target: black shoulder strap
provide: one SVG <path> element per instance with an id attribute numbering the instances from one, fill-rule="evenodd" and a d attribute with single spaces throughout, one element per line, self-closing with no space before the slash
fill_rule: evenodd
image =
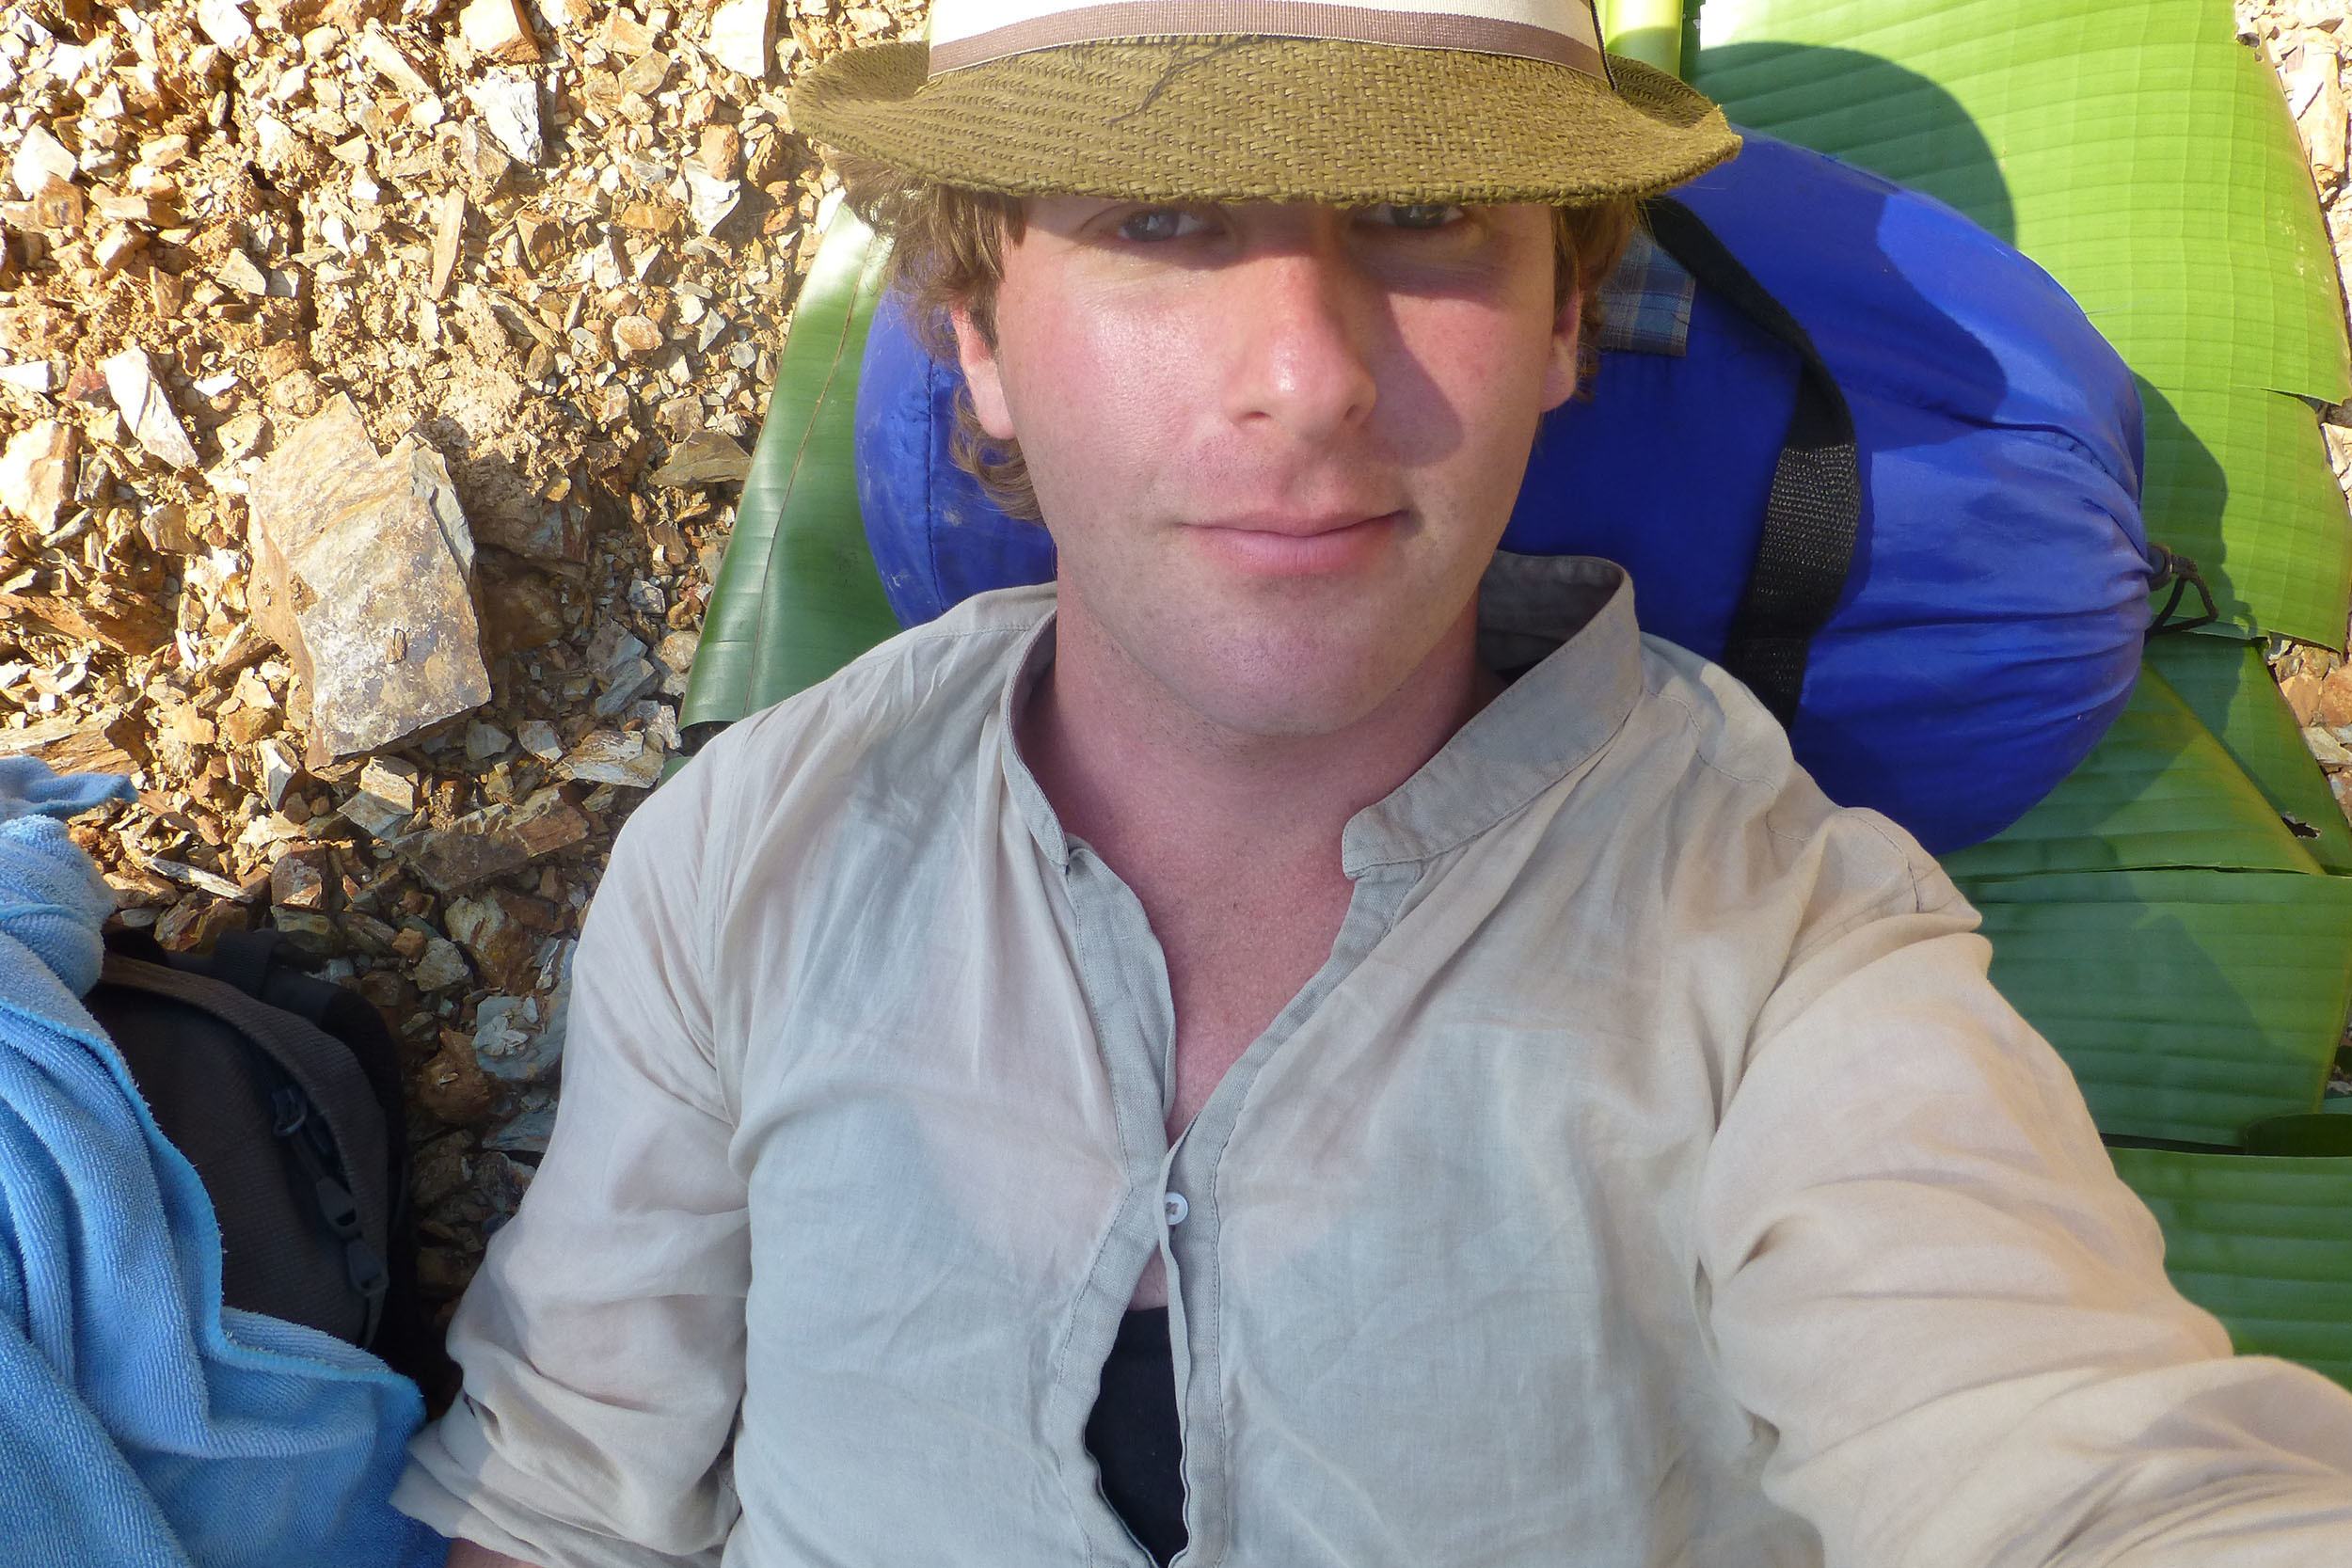
<path id="1" fill-rule="evenodd" d="M 352 1284 L 368 1302 L 370 1336 L 387 1287 L 385 1259 L 391 1255 L 390 1131 L 380 1117 L 357 1113 L 357 1107 L 374 1104 L 373 1090 L 354 1053 L 317 1026 L 214 976 L 145 962 L 110 952 L 101 975 L 104 983 L 171 1000 L 215 1018 L 255 1045 L 299 1095 L 279 1109 L 294 1121 L 277 1130 L 299 1156 L 317 1148 L 294 1136 L 304 1117 L 319 1116 L 340 1172 L 322 1165 L 310 1172 L 322 1212 L 344 1241 Z"/>
<path id="2" fill-rule="evenodd" d="M 1857 447 L 1850 407 L 1803 326 L 1756 280 L 1693 213 L 1677 202 L 1661 199 L 1647 205 L 1652 236 L 1697 279 L 1800 356 L 1802 367 L 1796 401 L 1769 496 L 1764 524 L 1744 595 L 1733 617 L 1721 663 L 1744 682 L 1785 725 L 1793 720 L 1801 698 L 1811 641 L 1834 610 L 1847 585 L 1859 529 L 1862 493 Z"/>
<path id="3" fill-rule="evenodd" d="M 208 958 L 170 955 L 171 967 L 213 976 L 270 1005 L 294 1013 L 350 1046 L 389 1125 L 405 1133 L 404 1101 L 397 1069 L 398 1049 L 374 1008 L 356 993 L 307 972 L 307 967 L 292 958 L 278 930 L 263 929 L 222 933 Z M 394 1150 L 396 1164 L 405 1166 L 405 1147 Z"/>

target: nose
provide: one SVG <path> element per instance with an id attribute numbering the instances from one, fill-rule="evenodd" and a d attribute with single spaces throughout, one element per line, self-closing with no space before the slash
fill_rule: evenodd
<path id="1" fill-rule="evenodd" d="M 1361 425 L 1371 415 L 1378 391 L 1370 348 L 1378 319 L 1376 301 L 1344 252 L 1327 237 L 1318 236 L 1263 254 L 1232 270 L 1227 309 L 1230 325 L 1227 414 L 1237 425 L 1269 421 L 1269 428 L 1303 442 L 1320 442 Z"/>

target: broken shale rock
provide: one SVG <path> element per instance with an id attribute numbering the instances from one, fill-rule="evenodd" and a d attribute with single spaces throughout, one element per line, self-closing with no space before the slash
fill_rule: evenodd
<path id="1" fill-rule="evenodd" d="M 538 62 L 541 52 L 516 0 L 470 0 L 459 15 L 460 30 L 478 56 L 507 63 L 527 64 Z"/>
<path id="2" fill-rule="evenodd" d="M 483 705 L 491 695 L 469 585 L 475 546 L 446 467 L 439 456 L 407 436 L 379 456 L 347 394 L 339 396 L 283 437 L 255 477 L 248 504 L 254 563 L 253 608 L 262 627 L 289 654 L 310 697 L 308 766 L 313 768 L 390 746 L 431 725 Z"/>
<path id="3" fill-rule="evenodd" d="M 0 508 L 45 531 L 53 528 L 73 491 L 78 433 L 75 426 L 53 420 L 40 420 L 9 438 L 0 458 Z"/>
<path id="4" fill-rule="evenodd" d="M 449 830 L 429 829 L 393 840 L 394 852 L 432 889 L 445 895 L 465 892 L 493 878 L 519 869 L 531 859 L 530 849 L 518 839 L 479 814 Z"/>
<path id="5" fill-rule="evenodd" d="M 154 598 L 111 581 L 100 581 L 86 595 L 71 592 L 60 594 L 0 589 L 0 622 L 25 615 L 76 640 L 99 643 L 133 657 L 152 653 L 172 641 L 172 616 L 167 607 Z"/>
<path id="6" fill-rule="evenodd" d="M 650 476 L 654 484 L 685 488 L 694 488 L 742 482 L 748 474 L 752 460 L 740 444 L 722 432 L 705 431 L 696 433 L 678 444 Z"/>
<path id="7" fill-rule="evenodd" d="M 150 454 L 179 471 L 198 467 L 199 459 L 145 352 L 134 346 L 107 359 L 100 367 L 110 394 L 132 438 Z"/>

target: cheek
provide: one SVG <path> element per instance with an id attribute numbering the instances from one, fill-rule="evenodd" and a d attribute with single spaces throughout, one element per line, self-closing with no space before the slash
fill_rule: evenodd
<path id="1" fill-rule="evenodd" d="M 1112 309 L 1090 309 L 1066 303 L 1055 310 L 1004 313 L 999 348 L 1005 394 L 1014 429 L 1042 501 L 1051 509 L 1057 494 L 1081 484 L 1094 486 L 1097 503 L 1110 499 L 1100 487 L 1146 482 L 1175 444 L 1175 412 L 1190 404 L 1191 393 L 1180 384 L 1182 366 L 1198 361 L 1176 341 L 1167 321 Z"/>
<path id="2" fill-rule="evenodd" d="M 1453 304 L 1424 312 L 1404 328 L 1401 344 L 1417 373 L 1390 379 L 1390 390 L 1409 395 L 1415 388 L 1433 404 L 1422 407 L 1391 406 L 1392 417 L 1420 429 L 1450 428 L 1459 435 L 1445 452 L 1430 454 L 1444 463 L 1506 467 L 1495 477 L 1514 484 L 1548 401 L 1547 387 L 1553 366 L 1549 314 L 1532 309 L 1499 310 L 1490 307 Z"/>

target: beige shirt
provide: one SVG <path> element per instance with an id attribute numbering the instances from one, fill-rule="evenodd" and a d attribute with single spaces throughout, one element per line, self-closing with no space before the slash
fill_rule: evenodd
<path id="1" fill-rule="evenodd" d="M 1343 838 L 1353 899 L 1328 963 L 1242 1057 L 1171 1149 L 1166 1136 L 1172 1011 L 1160 951 L 1131 892 L 1058 822 L 1012 745 L 1012 705 L 1052 655 L 1050 589 L 989 594 L 724 734 L 628 823 L 579 949 L 561 1116 L 546 1164 L 453 1324 L 467 1398 L 418 1440 L 396 1502 L 442 1529 L 548 1564 L 1064 1568 L 1149 1561 L 1102 1498 L 1082 1435 L 1101 1364 L 1149 1254 L 1169 1270 L 1190 1546 L 1182 1562 L 1251 1568 L 1701 1568 L 2352 1563 L 2352 1397 L 2300 1368 L 2228 1354 L 2223 1332 L 2168 1286 L 2153 1219 L 2114 1177 L 2066 1069 L 1990 988 L 1975 915 L 1931 860 L 1882 816 L 1832 806 L 1793 762 L 1780 728 L 1719 669 L 1636 632 L 1630 585 L 1600 562 L 1502 559 L 1481 607 L 1490 663 L 1532 668 Z"/>

